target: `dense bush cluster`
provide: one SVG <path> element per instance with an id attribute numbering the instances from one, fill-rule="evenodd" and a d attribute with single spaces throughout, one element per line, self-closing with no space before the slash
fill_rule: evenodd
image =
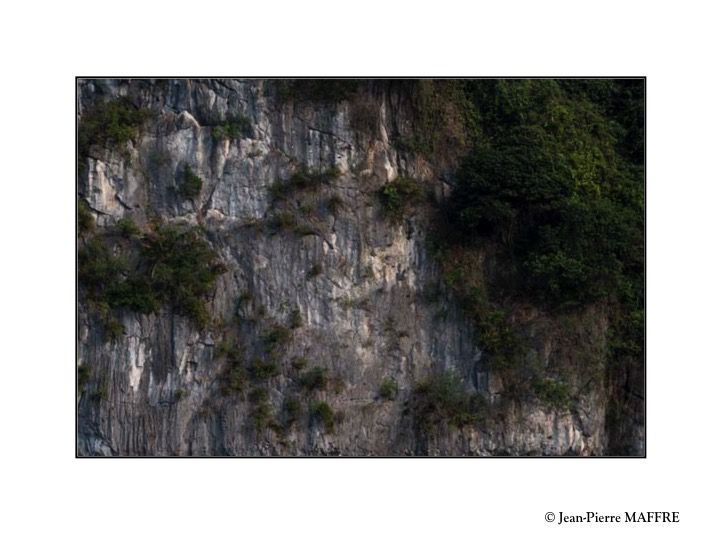
<path id="1" fill-rule="evenodd" d="M 275 361 L 271 360 L 263 360 L 258 358 L 253 362 L 252 371 L 254 377 L 259 380 L 267 380 L 279 375 L 280 372 L 279 367 Z"/>
<path id="2" fill-rule="evenodd" d="M 312 419 L 319 422 L 327 432 L 332 432 L 334 427 L 336 414 L 327 402 L 321 401 L 315 401 L 310 406 L 310 413 Z"/>
<path id="3" fill-rule="evenodd" d="M 382 399 L 387 400 L 395 400 L 398 394 L 399 389 L 397 383 L 394 379 L 390 378 L 385 378 L 381 383 L 379 391 L 379 395 Z"/>
<path id="4" fill-rule="evenodd" d="M 211 133 L 213 140 L 217 141 L 228 140 L 232 141 L 250 137 L 252 136 L 252 124 L 249 118 L 241 114 L 229 114 L 225 119 L 214 126 Z"/>
<path id="5" fill-rule="evenodd" d="M 78 129 L 78 153 L 81 158 L 87 156 L 90 151 L 91 146 L 95 145 L 103 147 L 112 146 L 119 146 L 129 141 L 136 139 L 141 128 L 151 116 L 151 112 L 134 104 L 130 98 L 123 97 L 113 100 L 99 101 L 83 113 Z"/>
<path id="6" fill-rule="evenodd" d="M 340 171 L 336 168 L 330 168 L 325 170 L 306 167 L 302 167 L 294 173 L 287 181 L 280 180 L 276 181 L 270 188 L 270 194 L 274 202 L 285 199 L 298 191 L 307 190 L 314 191 L 334 180 L 339 177 Z"/>
<path id="7" fill-rule="evenodd" d="M 87 202 L 83 199 L 79 199 L 77 202 L 77 229 L 80 236 L 90 233 L 94 230 L 95 224 L 94 218 Z"/>
<path id="8" fill-rule="evenodd" d="M 187 163 L 183 166 L 181 183 L 178 191 L 183 198 L 188 199 L 195 199 L 200 194 L 203 184 L 202 180 L 192 169 Z"/>
<path id="9" fill-rule="evenodd" d="M 459 428 L 466 425 L 479 423 L 483 420 L 486 408 L 486 403 L 480 395 L 467 392 L 458 376 L 452 373 L 447 372 L 439 374 L 432 375 L 415 387 L 411 402 L 411 410 L 418 429 L 425 433 L 433 433 L 439 426 L 446 425 Z"/>
<path id="10" fill-rule="evenodd" d="M 83 364 L 77 367 L 77 386 L 81 392 L 85 385 L 89 382 L 92 372 L 91 368 L 89 364 Z"/>
<path id="11" fill-rule="evenodd" d="M 284 400 L 283 407 L 284 424 L 286 427 L 290 427 L 293 425 L 301 418 L 302 412 L 302 407 L 300 401 L 293 397 L 289 397 Z"/>
<path id="12" fill-rule="evenodd" d="M 423 191 L 421 185 L 415 180 L 411 178 L 401 176 L 383 186 L 378 193 L 381 201 L 383 210 L 386 216 L 393 220 L 399 220 L 405 214 L 406 210 L 421 199 Z"/>
<path id="13" fill-rule="evenodd" d="M 262 334 L 262 339 L 264 347 L 266 353 L 271 353 L 289 342 L 292 336 L 291 330 L 279 324 L 275 324 Z"/>
<path id="14" fill-rule="evenodd" d="M 534 388 L 536 396 L 546 405 L 558 409 L 565 409 L 569 406 L 571 398 L 570 394 L 570 390 L 567 384 L 562 381 L 550 378 L 538 379 L 534 384 Z"/>
<path id="15" fill-rule="evenodd" d="M 457 293 L 464 309 L 475 324 L 480 344 L 492 359 L 494 368 L 504 369 L 518 394 L 534 393 L 543 403 L 562 408 L 570 402 L 570 387 L 525 364 L 527 344 L 507 311 L 515 301 L 528 302 L 550 311 L 570 311 L 600 301 L 607 305 L 611 324 L 609 342 L 610 359 L 620 365 L 640 365 L 643 354 L 644 310 L 644 81 L 636 80 L 484 80 L 461 82 L 462 92 L 437 85 L 424 96 L 441 94 L 461 112 L 468 149 L 453 175 L 456 186 L 439 219 L 433 247 L 444 270 L 446 284 Z M 431 125 L 439 116 L 438 99 L 417 99 L 417 125 Z M 486 287 L 482 253 L 489 249 L 494 255 L 493 287 Z M 417 146 L 410 149 L 440 160 L 430 144 Z M 414 134 L 414 140 L 430 140 L 426 134 Z M 413 92 L 422 95 L 420 85 Z"/>
<path id="16" fill-rule="evenodd" d="M 94 236 L 78 252 L 79 280 L 90 300 L 110 308 L 123 308 L 142 313 L 153 313 L 165 304 L 177 313 L 188 317 L 201 326 L 207 325 L 210 317 L 205 304 L 205 298 L 212 289 L 216 279 L 225 269 L 215 253 L 204 239 L 199 229 L 170 226 L 160 226 L 153 231 L 136 238 L 129 238 L 121 243 L 113 242 L 111 235 Z"/>
<path id="17" fill-rule="evenodd" d="M 457 171 L 457 183 L 448 212 L 450 222 L 468 243 L 479 237 L 493 238 L 503 243 L 517 263 L 519 289 L 550 307 L 572 307 L 596 300 L 640 294 L 644 261 L 643 246 L 643 193 L 642 144 L 642 116 L 636 116 L 642 109 L 643 91 L 641 82 L 584 81 L 526 80 L 475 81 L 467 90 L 478 112 L 476 143 Z M 613 96 L 626 95 L 625 101 Z"/>
<path id="18" fill-rule="evenodd" d="M 301 387 L 308 392 L 319 390 L 326 390 L 328 383 L 328 378 L 327 369 L 318 367 L 315 367 L 302 374 L 299 380 Z"/>
<path id="19" fill-rule="evenodd" d="M 224 395 L 241 394 L 245 391 L 248 379 L 247 369 L 239 359 L 232 359 L 227 366 L 223 382 L 223 386 L 222 390 Z"/>

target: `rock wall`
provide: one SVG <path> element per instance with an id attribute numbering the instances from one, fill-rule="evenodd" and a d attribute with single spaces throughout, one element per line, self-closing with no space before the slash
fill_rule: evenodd
<path id="1" fill-rule="evenodd" d="M 232 455 L 236 456 L 275 455 L 602 455 L 607 449 L 605 414 L 608 401 L 604 359 L 607 320 L 600 308 L 589 309 L 572 328 L 540 313 L 530 314 L 535 358 L 546 365 L 561 363 L 572 373 L 570 383 L 578 396 L 568 411 L 556 411 L 534 400 L 520 404 L 503 401 L 501 379 L 490 370 L 470 326 L 451 294 L 428 295 L 441 281 L 438 265 L 427 249 L 428 210 L 420 206 L 398 223 L 384 218 L 376 191 L 401 175 L 420 179 L 441 198 L 448 188 L 428 162 L 394 149 L 390 134 L 406 121 L 401 95 L 371 87 L 363 93 L 378 128 L 366 130 L 357 128 L 355 103 L 279 102 L 264 81 L 222 80 L 80 80 L 78 90 L 80 116 L 95 100 L 127 95 L 157 114 L 136 143 L 97 152 L 84 163 L 78 186 L 80 196 L 88 202 L 100 231 L 129 216 L 143 228 L 154 215 L 166 222 L 200 224 L 228 270 L 219 278 L 209 304 L 214 324 L 201 332 L 188 320 L 165 309 L 153 314 L 119 313 L 124 335 L 112 342 L 105 339 L 94 314 L 79 298 L 78 363 L 90 366 L 90 380 L 78 390 L 78 454 L 83 455 Z M 219 341 L 236 340 L 247 363 L 263 354 L 263 335 L 278 325 L 292 329 L 290 340 L 278 351 L 279 374 L 265 384 L 272 415 L 280 419 L 289 396 L 301 403 L 300 419 L 289 429 L 256 428 L 248 395 L 222 392 L 229 362 L 215 351 Z M 417 431 L 407 404 L 414 386 L 430 373 L 450 370 L 460 375 L 469 392 L 481 392 L 499 411 L 489 423 L 461 428 L 444 427 L 431 437 Z M 272 186 L 304 166 L 319 170 L 334 168 L 340 173 L 319 189 L 293 191 L 282 202 L 273 201 Z M 239 112 L 251 120 L 250 136 L 235 141 L 212 138 L 212 119 Z M 331 384 L 311 395 L 300 388 L 294 359 L 307 358 L 307 368 L 327 367 Z M 203 179 L 201 195 L 193 201 L 181 200 L 173 189 L 186 163 Z M 326 401 L 336 413 L 334 429 L 328 430 L 307 411 L 313 401 Z M 387 377 L 396 380 L 399 392 L 395 400 L 381 399 L 378 389 Z M 280 213 L 293 215 L 293 228 L 270 227 Z"/>

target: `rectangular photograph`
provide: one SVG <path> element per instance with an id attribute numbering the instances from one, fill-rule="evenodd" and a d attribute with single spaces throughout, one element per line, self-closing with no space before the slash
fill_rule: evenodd
<path id="1" fill-rule="evenodd" d="M 645 457 L 645 78 L 305 79 L 180 78 L 76 78 L 77 240 L 76 457 L 595 457 Z"/>

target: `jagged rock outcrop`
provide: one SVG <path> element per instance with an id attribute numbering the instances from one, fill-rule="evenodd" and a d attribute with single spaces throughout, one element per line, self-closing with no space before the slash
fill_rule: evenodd
<path id="1" fill-rule="evenodd" d="M 78 389 L 78 453 L 82 455 L 552 455 L 601 455 L 607 451 L 606 410 L 610 398 L 605 378 L 606 317 L 599 306 L 586 310 L 572 325 L 532 310 L 526 314 L 535 362 L 563 366 L 577 397 L 568 410 L 556 410 L 533 399 L 520 404 L 503 399 L 503 381 L 488 368 L 488 360 L 456 301 L 447 291 L 430 296 L 442 281 L 439 268 L 427 246 L 429 211 L 421 206 L 398 222 L 384 217 L 376 195 L 379 188 L 403 175 L 419 179 L 441 198 L 448 188 L 428 162 L 394 148 L 390 134 L 406 121 L 401 98 L 381 89 L 366 90 L 376 127 L 359 129 L 353 102 L 315 103 L 276 100 L 265 81 L 219 80 L 81 80 L 78 91 L 80 116 L 98 99 L 128 95 L 155 115 L 136 141 L 94 150 L 82 165 L 78 192 L 87 202 L 100 232 L 129 217 L 143 229 L 152 220 L 201 225 L 227 270 L 218 279 L 208 303 L 213 322 L 204 329 L 166 307 L 147 315 L 121 310 L 122 336 L 109 341 L 82 296 L 79 308 L 79 366 L 89 366 L 87 379 Z M 469 393 L 481 393 L 494 408 L 486 423 L 458 428 L 444 426 L 432 434 L 419 432 L 408 401 L 416 384 L 432 372 L 457 372 Z M 267 333 L 284 328 L 283 341 L 272 350 L 279 372 L 236 393 L 224 391 L 231 360 L 218 353 L 218 344 L 233 342 L 246 366 L 267 355 Z M 318 188 L 297 190 L 278 197 L 273 186 L 303 169 L 337 171 Z M 213 136 L 213 126 L 232 113 L 250 119 L 245 135 L 236 139 Z M 177 185 L 186 164 L 203 180 L 200 195 L 193 199 L 178 197 Z M 309 391 L 299 382 L 303 373 L 317 367 L 328 370 L 326 388 Z M 311 408 L 323 401 L 334 411 L 331 430 Z M 263 389 L 266 406 L 258 423 L 258 406 L 249 395 L 254 385 Z M 396 399 L 382 399 L 379 391 L 385 379 L 397 383 Z M 293 423 L 288 422 L 287 401 L 297 402 Z"/>

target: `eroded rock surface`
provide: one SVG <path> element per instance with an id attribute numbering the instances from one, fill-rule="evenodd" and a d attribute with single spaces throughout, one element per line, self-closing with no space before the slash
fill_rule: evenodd
<path id="1" fill-rule="evenodd" d="M 92 312 L 82 301 L 79 310 L 79 364 L 90 366 L 90 378 L 78 394 L 78 452 L 82 455 L 236 455 L 602 455 L 606 450 L 605 412 L 609 397 L 604 378 L 606 323 L 601 310 L 589 310 L 579 331 L 569 334 L 548 318 L 538 314 L 533 349 L 539 363 L 568 365 L 572 386 L 579 396 L 568 410 L 559 411 L 533 400 L 520 404 L 502 403 L 503 381 L 488 370 L 483 352 L 456 302 L 450 294 L 426 295 L 441 282 L 438 265 L 427 248 L 428 214 L 421 206 L 398 223 L 384 218 L 377 197 L 378 188 L 402 175 L 419 179 L 441 196 L 448 187 L 426 161 L 394 149 L 388 133 L 404 121 L 402 107 L 384 91 L 367 97 L 377 103 L 378 129 L 372 134 L 353 127 L 352 103 L 278 103 L 263 81 L 234 80 L 116 81 L 84 80 L 79 83 L 80 115 L 97 99 L 130 95 L 157 115 L 135 143 L 94 151 L 80 177 L 79 192 L 89 204 L 99 231 L 127 216 L 144 228 L 153 215 L 169 223 L 200 224 L 227 268 L 208 301 L 214 321 L 205 331 L 165 308 L 153 315 L 120 312 L 123 336 L 107 341 Z M 432 372 L 456 371 L 470 392 L 480 392 L 500 410 L 486 424 L 458 429 L 446 425 L 431 436 L 419 433 L 406 404 L 416 384 Z M 280 372 L 265 383 L 271 421 L 257 429 L 248 389 L 243 396 L 222 391 L 229 361 L 216 353 L 217 343 L 235 339 L 247 364 L 264 355 L 263 335 L 277 325 L 292 329 L 290 339 L 274 352 Z M 337 169 L 338 175 L 318 189 L 289 193 L 281 205 L 273 202 L 272 187 L 304 166 L 317 170 Z M 233 113 L 250 119 L 250 134 L 237 140 L 220 140 L 212 136 L 213 120 Z M 187 163 L 203 181 L 199 197 L 183 201 L 175 191 L 181 169 Z M 298 383 L 301 371 L 326 367 L 329 379 L 326 389 L 308 393 Z M 308 412 L 317 400 L 327 402 L 337 415 L 331 431 Z M 290 428 L 277 429 L 289 398 L 300 403 L 299 417 Z M 378 389 L 387 378 L 397 381 L 396 399 L 381 399 Z M 274 217 L 289 210 L 297 221 L 291 228 L 272 227 Z M 307 365 L 299 370 L 292 364 L 295 358 L 306 358 Z"/>

